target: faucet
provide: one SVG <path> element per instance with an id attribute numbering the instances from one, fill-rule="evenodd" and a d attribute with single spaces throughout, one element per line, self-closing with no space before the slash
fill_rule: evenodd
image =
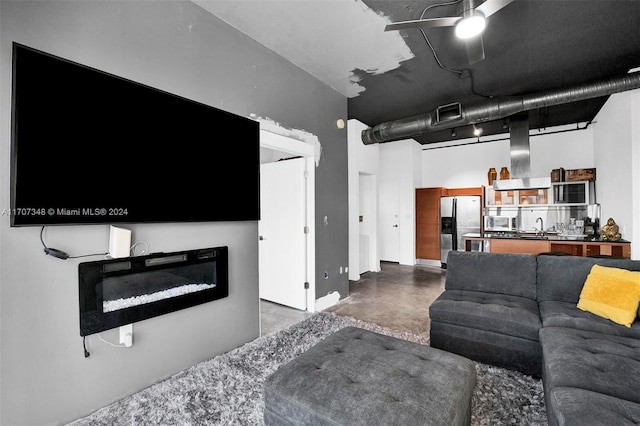
<path id="1" fill-rule="evenodd" d="M 544 233 L 543 219 L 540 217 L 539 216 L 536 220 L 536 224 L 539 220 L 540 222 L 540 232 L 543 233 Z"/>

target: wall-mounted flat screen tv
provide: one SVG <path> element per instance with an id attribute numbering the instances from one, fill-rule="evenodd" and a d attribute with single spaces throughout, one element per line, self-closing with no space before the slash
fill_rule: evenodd
<path id="1" fill-rule="evenodd" d="M 237 221 L 259 219 L 259 123 L 253 120 L 14 43 L 13 48 L 11 186 L 11 226 L 34 226 L 75 224 Z"/>

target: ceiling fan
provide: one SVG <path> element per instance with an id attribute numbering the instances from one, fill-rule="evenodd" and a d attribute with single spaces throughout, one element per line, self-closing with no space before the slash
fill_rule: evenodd
<path id="1" fill-rule="evenodd" d="M 473 64 L 485 58 L 482 38 L 482 34 L 486 25 L 485 19 L 497 12 L 512 2 L 514 0 L 487 0 L 476 7 L 477 1 L 471 0 L 462 0 L 463 8 L 461 15 L 453 17 L 430 18 L 398 22 L 387 24 L 384 31 L 389 31 L 413 28 L 455 27 L 455 32 L 457 37 L 465 41 L 469 63 Z"/>

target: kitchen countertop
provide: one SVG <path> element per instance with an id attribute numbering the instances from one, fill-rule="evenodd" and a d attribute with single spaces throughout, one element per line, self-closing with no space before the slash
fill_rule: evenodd
<path id="1" fill-rule="evenodd" d="M 532 233 L 526 235 L 514 233 L 486 233 L 482 234 L 478 233 L 468 233 L 463 235 L 463 238 L 476 239 L 503 239 L 526 240 L 562 241 L 575 242 L 586 242 L 609 243 L 629 243 L 631 242 L 623 239 L 616 241 L 612 241 L 602 240 L 598 238 L 589 237 L 562 236 L 557 234 L 537 235 Z"/>

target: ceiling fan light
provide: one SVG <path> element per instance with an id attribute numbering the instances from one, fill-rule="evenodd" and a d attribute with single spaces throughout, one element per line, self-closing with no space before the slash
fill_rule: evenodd
<path id="1" fill-rule="evenodd" d="M 476 36 L 480 34 L 484 31 L 486 24 L 485 17 L 478 13 L 463 18 L 459 20 L 456 24 L 455 29 L 455 33 L 458 38 L 465 39 L 471 38 Z"/>

